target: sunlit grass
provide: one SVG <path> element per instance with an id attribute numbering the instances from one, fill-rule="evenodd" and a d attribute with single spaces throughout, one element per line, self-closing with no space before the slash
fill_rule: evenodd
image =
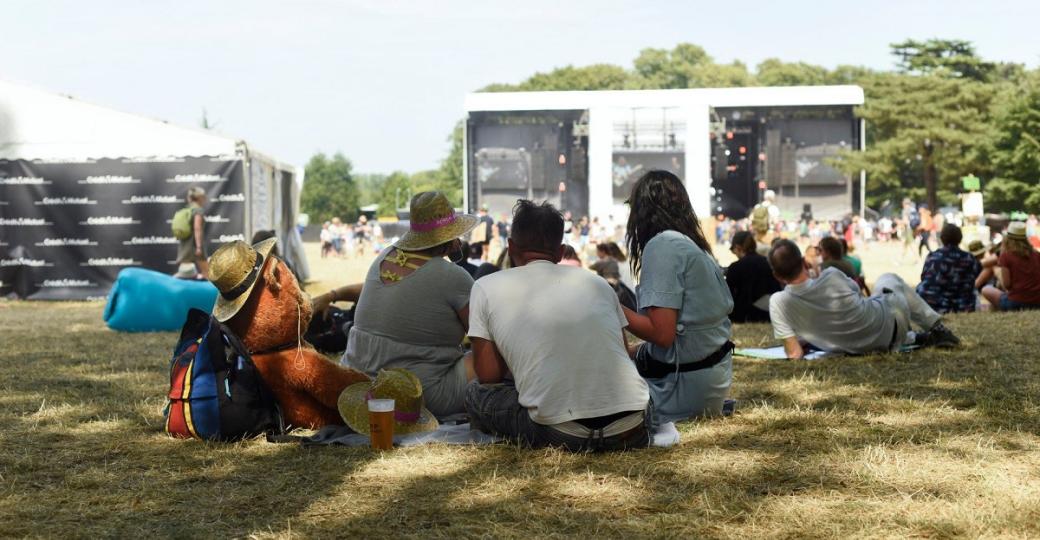
<path id="1" fill-rule="evenodd" d="M 966 343 L 961 349 L 800 362 L 736 360 L 732 393 L 739 401 L 736 416 L 681 424 L 681 445 L 615 455 L 573 455 L 556 450 L 527 451 L 506 446 L 481 447 L 435 446 L 399 449 L 381 454 L 362 449 L 272 444 L 259 440 L 228 444 L 173 440 L 161 434 L 167 362 L 176 334 L 117 334 L 103 327 L 100 304 L 0 302 L 0 536 L 54 537 L 526 537 L 580 536 L 585 537 L 1039 537 L 1040 533 L 1040 368 L 1036 360 L 1040 313 L 964 315 L 950 318 L 949 325 Z M 773 345 L 767 325 L 736 326 L 739 346 Z M 325 269 L 327 282 L 351 274 Z"/>

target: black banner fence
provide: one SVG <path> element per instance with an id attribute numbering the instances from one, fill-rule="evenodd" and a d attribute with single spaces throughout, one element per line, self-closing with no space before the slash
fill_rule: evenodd
<path id="1" fill-rule="evenodd" d="M 172 235 L 170 222 L 174 213 L 185 205 L 185 195 L 189 187 L 199 186 L 206 190 L 209 199 L 205 209 L 207 252 L 211 253 L 221 244 L 245 237 L 246 198 L 242 160 L 233 158 L 188 157 L 165 160 L 101 159 L 84 162 L 46 162 L 19 160 L 0 160 L 0 295 L 32 299 L 95 299 L 106 295 L 120 269 L 139 266 L 167 273 L 174 273 L 178 242 Z"/>

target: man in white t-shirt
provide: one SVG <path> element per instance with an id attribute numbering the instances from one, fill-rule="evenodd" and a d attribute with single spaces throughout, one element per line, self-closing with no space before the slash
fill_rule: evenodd
<path id="1" fill-rule="evenodd" d="M 469 304 L 469 333 L 473 346 L 474 367 L 478 378 L 467 389 L 465 404 L 473 426 L 532 447 L 559 446 L 574 451 L 618 450 L 648 446 L 650 439 L 649 389 L 626 352 L 623 330 L 627 323 L 614 292 L 606 282 L 585 269 L 555 264 L 562 258 L 563 218 L 548 202 L 538 205 L 523 199 L 516 206 L 507 249 L 515 267 L 486 276 L 474 283 Z"/>
<path id="2" fill-rule="evenodd" d="M 816 279 L 809 278 L 808 267 L 797 245 L 788 240 L 778 240 L 770 250 L 769 261 L 775 277 L 787 287 L 771 296 L 769 309 L 775 337 L 782 340 L 788 358 L 801 358 L 804 354 L 803 341 L 823 350 L 860 354 L 898 350 L 905 344 L 924 346 L 953 347 L 959 345 L 959 339 L 942 324 L 941 317 L 896 274 L 882 274 L 875 283 L 876 295 L 869 297 L 862 296 L 858 285 L 836 268 L 825 268 Z M 920 329 L 919 333 L 912 332 L 911 323 Z"/>

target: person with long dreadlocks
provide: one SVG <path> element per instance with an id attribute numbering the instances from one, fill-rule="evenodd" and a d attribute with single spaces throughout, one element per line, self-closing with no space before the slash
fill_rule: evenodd
<path id="1" fill-rule="evenodd" d="M 647 380 L 658 422 L 667 422 L 691 417 L 721 414 L 732 379 L 732 357 L 731 326 L 728 317 L 734 304 L 722 272 L 703 233 L 683 183 L 677 176 L 667 171 L 651 170 L 642 176 L 633 187 L 629 201 L 630 214 L 627 226 L 627 240 L 632 271 L 640 276 L 636 294 L 639 312 L 625 309 L 629 332 L 646 341 L 630 350 L 640 373 Z"/>

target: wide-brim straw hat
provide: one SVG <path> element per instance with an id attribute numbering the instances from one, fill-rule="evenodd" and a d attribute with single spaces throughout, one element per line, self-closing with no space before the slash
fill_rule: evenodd
<path id="1" fill-rule="evenodd" d="M 342 418 L 348 426 L 357 433 L 370 434 L 369 414 L 367 403 L 368 399 L 391 399 L 395 400 L 394 421 L 394 435 L 437 430 L 439 423 L 435 417 L 424 405 L 421 382 L 414 374 L 402 368 L 394 368 L 379 371 L 374 381 L 356 383 L 349 386 L 338 397 L 338 409 Z"/>
<path id="2" fill-rule="evenodd" d="M 973 240 L 968 244 L 967 249 L 972 255 L 977 257 L 984 254 L 988 248 L 982 241 L 978 240 Z"/>
<path id="3" fill-rule="evenodd" d="M 431 248 L 467 234 L 475 228 L 479 222 L 479 217 L 469 214 L 457 213 L 444 194 L 436 191 L 418 193 L 410 200 L 410 222 L 409 229 L 394 245 L 401 250 L 416 251 Z"/>
<path id="4" fill-rule="evenodd" d="M 1006 237 L 1020 240 L 1027 240 L 1027 228 L 1025 222 L 1011 222 L 1008 226 L 1006 233 Z"/>
<path id="5" fill-rule="evenodd" d="M 276 243 L 276 238 L 272 237 L 251 246 L 242 241 L 237 240 L 224 245 L 214 252 L 209 259 L 209 279 L 219 291 L 212 313 L 219 321 L 225 322 L 231 318 L 244 306 L 257 281 L 266 260 Z"/>

